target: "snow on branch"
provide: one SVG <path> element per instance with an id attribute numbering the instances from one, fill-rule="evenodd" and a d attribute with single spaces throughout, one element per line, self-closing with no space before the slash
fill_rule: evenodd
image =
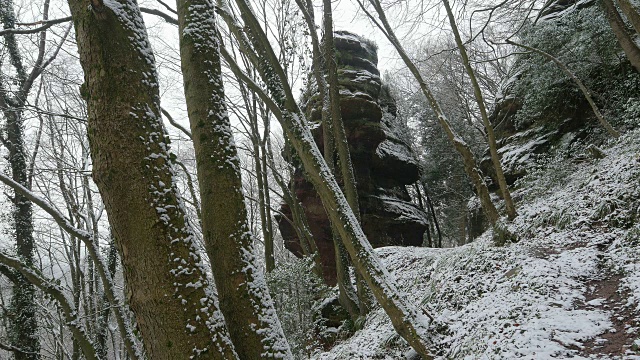
<path id="1" fill-rule="evenodd" d="M 17 258 L 9 256 L 0 251 L 0 263 L 14 269 L 19 272 L 31 283 L 56 300 L 65 317 L 66 324 L 72 332 L 74 339 L 78 342 L 83 353 L 88 360 L 98 359 L 95 347 L 89 338 L 88 338 L 81 321 L 78 321 L 78 312 L 59 286 L 35 272 Z"/>
<path id="2" fill-rule="evenodd" d="M 123 338 L 128 355 L 135 360 L 142 359 L 142 355 L 132 330 L 122 308 L 114 290 L 115 287 L 110 274 L 106 271 L 107 267 L 90 233 L 86 231 L 74 227 L 68 219 L 50 203 L 36 195 L 32 192 L 6 175 L 0 173 L 0 181 L 11 187 L 30 201 L 38 206 L 50 215 L 63 230 L 81 240 L 86 247 L 94 263 L 105 288 L 105 293 L 114 311 L 117 324 Z M 30 282 L 32 279 L 25 275 Z M 33 284 L 40 287 L 37 283 Z M 12 266 L 11 265 L 4 263 L 8 266 Z"/>

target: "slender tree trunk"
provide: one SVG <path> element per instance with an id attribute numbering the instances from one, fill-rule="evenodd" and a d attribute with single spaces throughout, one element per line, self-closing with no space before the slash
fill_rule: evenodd
<path id="1" fill-rule="evenodd" d="M 311 1 L 295 0 L 304 17 L 312 40 L 313 58 L 313 68 L 320 99 L 322 99 L 322 105 L 321 109 L 323 138 L 323 151 L 324 159 L 333 174 L 337 175 L 335 167 L 335 151 L 337 147 L 337 142 L 344 138 L 346 143 L 346 136 L 342 122 L 337 83 L 337 66 L 335 56 L 335 47 L 333 42 L 332 13 L 330 5 L 324 4 L 324 22 L 325 34 L 324 51 L 321 51 L 321 45 L 316 30 L 314 8 Z M 336 267 L 336 278 L 339 290 L 339 302 L 348 312 L 354 320 L 360 313 L 360 307 L 357 294 L 352 284 L 349 269 L 349 258 L 348 253 L 338 236 L 337 231 L 332 223 L 332 230 Z M 341 145 L 338 149 L 338 161 L 343 175 L 343 188 L 348 181 L 349 172 L 344 171 L 345 167 L 352 168 L 348 146 L 346 152 L 349 163 L 343 163 L 342 158 L 345 154 L 345 150 Z M 360 218 L 357 193 L 353 188 L 349 187 L 350 195 L 350 204 L 359 220 Z M 330 83 L 335 83 L 333 94 Z M 355 180 L 349 183 L 355 187 Z M 329 68 L 330 62 L 333 73 Z M 340 125 L 341 129 L 335 127 Z"/>
<path id="2" fill-rule="evenodd" d="M 426 202 L 430 213 L 432 217 L 435 228 L 438 236 L 437 247 L 442 247 L 442 236 L 440 228 L 435 211 L 434 207 L 427 190 L 425 186 L 423 184 L 423 188 L 426 198 Z M 435 240 L 434 243 L 435 245 Z"/>
<path id="3" fill-rule="evenodd" d="M 266 145 L 270 136 L 270 118 L 269 114 L 263 114 L 262 118 L 263 120 L 264 131 L 260 145 L 261 162 L 262 167 L 260 174 L 262 177 L 264 205 L 265 209 L 265 214 L 266 222 L 262 225 L 267 227 L 267 232 L 268 236 L 265 240 L 265 248 L 266 256 L 269 260 L 271 264 L 271 270 L 275 269 L 274 246 L 274 239 L 273 218 L 271 212 L 271 202 L 269 174 L 267 162 L 267 147 Z"/>
<path id="4" fill-rule="evenodd" d="M 486 131 L 490 153 L 492 161 L 500 189 L 504 200 L 508 218 L 513 221 L 517 214 L 504 174 L 499 155 L 497 151 L 497 145 L 493 127 L 488 117 L 481 89 L 469 60 L 468 54 L 460 36 L 456 22 L 448 0 L 442 0 L 446 10 L 456 43 L 462 59 L 463 64 L 473 86 L 475 99 L 480 111 L 481 116 Z"/>
<path id="5" fill-rule="evenodd" d="M 169 138 L 163 126 L 160 113 L 159 92 L 153 54 L 137 3 L 133 0 L 108 1 L 92 0 L 90 11 L 84 0 L 69 0 L 81 62 L 85 73 L 84 93 L 88 104 L 88 132 L 93 162 L 93 176 L 103 198 L 113 233 L 121 256 L 129 301 L 150 359 L 186 359 L 194 357 L 205 359 L 232 359 L 237 357 L 229 338 L 220 313 L 208 288 L 209 282 L 197 249 L 194 232 L 188 223 L 183 205 L 177 193 L 169 148 Z"/>
<path id="6" fill-rule="evenodd" d="M 35 287 L 21 274 L 17 274 L 17 280 L 14 284 L 12 301 L 11 305 L 14 312 L 12 319 L 12 345 L 25 351 L 21 353 L 15 353 L 15 360 L 31 360 L 40 359 L 40 346 L 38 334 L 37 312 Z M 13 217 L 18 258 L 28 266 L 33 266 L 34 246 L 32 208 L 31 203 L 19 193 L 14 192 L 14 207 Z M 23 127 L 21 116 L 18 112 L 14 112 L 7 117 L 7 140 L 9 144 L 9 161 L 13 179 L 23 185 L 27 186 L 26 158 L 24 150 Z"/>
<path id="7" fill-rule="evenodd" d="M 448 120 L 420 72 L 403 48 L 386 18 L 383 8 L 378 0 L 368 0 L 375 9 L 379 19 L 380 23 L 369 12 L 361 1 L 362 0 L 358 0 L 358 4 L 365 13 L 381 30 L 396 49 L 403 61 L 417 81 L 430 106 L 436 115 L 441 126 L 453 146 L 458 152 L 462 158 L 465 170 L 470 179 L 473 183 L 488 220 L 492 226 L 496 225 L 499 219 L 499 215 L 492 201 L 487 187 L 472 151 L 466 143 L 452 128 Z"/>
<path id="8" fill-rule="evenodd" d="M 266 161 L 266 150 L 264 144 L 266 140 L 261 139 L 258 121 L 258 107 L 256 95 L 248 92 L 243 86 L 241 89 L 247 111 L 250 130 L 250 139 L 253 149 L 254 172 L 255 171 L 258 189 L 258 202 L 264 246 L 265 262 L 267 272 L 271 272 L 275 269 L 274 248 L 274 242 L 272 230 L 267 170 Z M 268 126 L 265 125 L 265 136 L 268 136 Z"/>
<path id="9" fill-rule="evenodd" d="M 323 0 L 324 18 L 324 61 L 327 78 L 327 92 L 329 97 L 331 121 L 334 141 L 337 152 L 342 180 L 342 187 L 347 200 L 356 217 L 360 223 L 360 209 L 355 177 L 346 134 L 341 112 L 336 53 L 333 34 L 332 0 Z M 357 301 L 354 297 L 353 288 L 348 270 L 349 260 L 348 254 L 341 241 L 334 241 L 336 245 L 337 265 L 339 285 L 345 289 L 342 293 L 342 302 L 354 317 L 354 310 L 350 310 L 353 306 L 357 306 L 360 315 L 365 315 L 371 306 L 369 299 L 369 293 L 360 275 L 356 271 Z"/>
<path id="10" fill-rule="evenodd" d="M 98 307 L 98 321 L 96 339 L 96 347 L 98 355 L 100 359 L 106 359 L 108 350 L 107 341 L 107 332 L 109 325 L 109 320 L 110 312 L 108 299 L 105 291 L 100 300 L 100 304 Z M 117 264 L 117 251 L 115 241 L 112 237 L 107 258 L 107 270 L 110 274 L 112 279 L 115 276 Z M 113 350 L 117 352 L 117 349 Z"/>
<path id="11" fill-rule="evenodd" d="M 228 326 L 231 338 L 241 359 L 280 358 L 293 358 L 278 319 L 261 270 L 256 267 L 252 235 L 249 229 L 240 173 L 239 161 L 226 108 L 222 76 L 214 6 L 209 0 L 177 0 L 180 35 L 180 51 L 186 101 L 195 148 L 202 207 L 204 241 L 211 262 L 221 308 Z"/>
<path id="12" fill-rule="evenodd" d="M 604 9 L 606 19 L 607 19 L 619 43 L 633 67 L 640 73 L 640 48 L 628 33 L 623 20 L 615 6 L 613 0 L 602 0 L 602 4 Z"/>
<path id="13" fill-rule="evenodd" d="M 312 258 L 313 262 L 313 272 L 321 279 L 323 279 L 323 271 L 318 248 L 313 235 L 310 230 L 306 215 L 302 206 L 295 195 L 295 189 L 289 188 L 282 177 L 275 171 L 273 171 L 274 179 L 282 191 L 282 195 L 284 202 L 290 207 L 292 214 L 292 225 L 296 234 L 300 240 L 301 246 L 303 250 L 303 254 Z M 267 142 L 267 153 L 269 162 L 272 168 L 276 167 L 271 147 L 269 142 Z"/>
<path id="14" fill-rule="evenodd" d="M 550 54 L 536 48 L 514 42 L 507 39 L 507 43 L 532 51 L 545 57 L 553 62 L 568 76 L 574 81 L 591 107 L 594 114 L 600 123 L 611 136 L 615 137 L 619 137 L 620 133 L 612 127 L 612 125 L 607 121 L 599 110 L 592 97 L 590 91 L 574 73 L 558 59 Z"/>
<path id="15" fill-rule="evenodd" d="M 618 5 L 626 17 L 632 25 L 637 34 L 640 34 L 640 14 L 637 8 L 632 4 L 630 0 L 617 0 Z"/>
<path id="16" fill-rule="evenodd" d="M 16 39 L 14 34 L 5 34 L 4 39 L 9 55 L 10 61 L 17 73 L 19 91 L 15 97 L 10 96 L 3 84 L 0 84 L 0 107 L 6 119 L 6 143 L 9 152 L 8 157 L 12 179 L 24 186 L 29 187 L 27 158 L 24 141 L 24 125 L 22 115 L 22 110 L 31 85 L 28 81 L 30 77 L 26 74 Z M 38 334 L 38 330 L 36 298 L 36 289 L 22 274 L 16 273 L 11 303 L 12 315 L 12 328 L 10 334 L 11 345 L 25 351 L 13 353 L 16 360 L 40 360 L 40 344 Z M 14 192 L 13 199 L 13 225 L 15 233 L 16 247 L 16 253 L 19 259 L 29 266 L 33 266 L 34 246 L 32 207 L 31 203 L 19 193 Z M 15 16 L 12 0 L 5 0 L 0 5 L 0 21 L 5 29 L 11 29 L 15 27 Z M 48 9 L 44 8 L 45 20 Z M 40 39 L 44 41 L 44 32 Z"/>

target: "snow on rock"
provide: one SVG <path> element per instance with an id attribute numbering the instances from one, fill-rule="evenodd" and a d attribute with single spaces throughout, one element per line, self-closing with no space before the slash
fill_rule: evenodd
<path id="1" fill-rule="evenodd" d="M 484 359 L 615 358 L 605 354 L 594 354 L 593 343 L 602 342 L 601 335 L 616 331 L 612 322 L 614 310 L 605 304 L 604 298 L 588 298 L 594 281 L 602 279 L 601 275 L 614 273 L 622 276 L 618 293 L 628 294 L 621 305 L 629 311 L 640 312 L 640 153 L 640 131 L 633 131 L 612 142 L 604 149 L 607 156 L 601 160 L 593 159 L 569 166 L 557 165 L 567 171 L 559 176 L 552 174 L 558 168 L 538 169 L 540 173 L 526 175 L 518 185 L 525 196 L 518 206 L 519 215 L 510 225 L 510 230 L 519 236 L 519 242 L 505 247 L 494 247 L 489 231 L 471 244 L 451 249 L 388 247 L 376 249 L 384 264 L 397 279 L 397 285 L 410 301 L 428 311 L 448 327 L 448 332 L 437 338 L 443 350 L 436 358 L 447 359 Z M 361 330 L 329 351 L 315 354 L 313 359 L 403 359 L 410 348 L 395 332 L 383 310 L 377 308 L 372 310 Z M 619 355 L 626 359 L 638 358 L 637 349 L 640 343 L 638 325 L 626 327 L 628 347 Z"/>
<path id="2" fill-rule="evenodd" d="M 362 228 L 373 247 L 396 245 L 421 245 L 428 221 L 426 213 L 412 202 L 407 187 L 420 179 L 420 170 L 417 157 L 403 138 L 404 128 L 401 121 L 396 116 L 397 106 L 387 87 L 383 85 L 376 67 L 377 53 L 374 44 L 354 34 L 342 31 L 335 33 L 341 113 L 358 191 Z M 329 285 L 336 284 L 335 253 L 330 224 L 320 198 L 307 178 L 300 162 L 294 159 L 291 163 L 294 167 L 293 181 L 297 197 L 305 211 L 310 231 L 314 237 L 319 251 L 325 282 Z M 322 109 L 326 104 L 313 86 L 304 93 L 303 107 L 309 122 L 321 121 Z M 280 217 L 279 226 L 286 248 L 298 256 L 303 253 L 297 232 L 289 222 Z M 324 145 L 324 136 L 322 127 L 315 127 L 312 132 L 315 141 L 321 149 Z M 291 219 L 291 210 L 287 204 L 282 204 L 281 213 Z"/>

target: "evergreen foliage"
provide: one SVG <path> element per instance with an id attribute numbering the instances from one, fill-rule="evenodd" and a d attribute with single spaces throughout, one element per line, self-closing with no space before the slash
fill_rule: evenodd
<path id="1" fill-rule="evenodd" d="M 591 90 L 598 105 L 611 120 L 614 125 L 631 125 L 640 113 L 637 103 L 640 90 L 640 77 L 633 69 L 624 56 L 609 25 L 606 20 L 600 7 L 594 5 L 579 9 L 571 7 L 558 15 L 548 18 L 543 18 L 535 24 L 529 23 L 519 35 L 524 44 L 542 50 L 555 56 L 561 61 Z M 516 115 L 516 129 L 524 129 L 536 121 L 546 123 L 562 120 L 562 116 L 570 116 L 586 104 L 584 98 L 574 83 L 551 61 L 535 53 L 518 55 L 511 72 L 514 76 L 506 85 L 505 96 L 514 96 L 521 100 L 522 107 Z"/>

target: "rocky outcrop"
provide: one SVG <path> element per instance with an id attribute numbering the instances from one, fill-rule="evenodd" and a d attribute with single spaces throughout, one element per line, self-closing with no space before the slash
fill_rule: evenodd
<path id="1" fill-rule="evenodd" d="M 355 173 L 360 204 L 362 227 L 373 247 L 393 245 L 421 246 L 428 221 L 427 215 L 412 203 L 405 186 L 416 182 L 421 176 L 416 156 L 402 138 L 396 120 L 396 103 L 382 83 L 377 65 L 377 50 L 374 44 L 356 35 L 346 32 L 335 32 L 341 101 L 341 109 Z M 292 180 L 297 197 L 305 209 L 311 231 L 319 248 L 325 282 L 330 285 L 335 285 L 335 255 L 329 222 L 321 201 L 310 182 L 306 180 L 301 165 L 293 159 L 295 172 Z M 304 97 L 303 107 L 309 120 L 317 124 L 312 131 L 316 142 L 322 150 L 321 100 L 317 94 L 309 90 Z M 279 226 L 286 248 L 298 256 L 303 254 L 295 232 L 290 223 L 279 218 Z M 290 216 L 291 211 L 286 204 L 280 210 L 286 216 Z"/>
<path id="2" fill-rule="evenodd" d="M 599 125 L 590 106 L 573 81 L 554 64 L 545 58 L 535 54 L 524 54 L 516 57 L 507 80 L 503 84 L 490 120 L 494 126 L 506 180 L 511 185 L 524 176 L 546 157 L 563 152 L 572 157 L 575 151 L 583 151 L 584 143 L 599 143 L 608 137 Z M 587 86 L 599 108 L 618 130 L 624 130 L 624 123 L 618 122 L 621 118 L 638 116 L 627 111 L 629 98 L 636 98 L 640 84 L 640 79 L 617 44 L 609 26 L 596 24 L 607 24 L 595 0 L 555 0 L 547 3 L 535 26 L 527 32 L 528 36 L 522 42 L 550 53 L 568 66 Z M 498 190 L 495 172 L 487 150 L 481 164 L 481 170 L 492 178 L 491 189 Z M 576 59 L 589 59 L 588 65 L 576 66 Z M 568 52 L 561 49 L 573 49 Z"/>

